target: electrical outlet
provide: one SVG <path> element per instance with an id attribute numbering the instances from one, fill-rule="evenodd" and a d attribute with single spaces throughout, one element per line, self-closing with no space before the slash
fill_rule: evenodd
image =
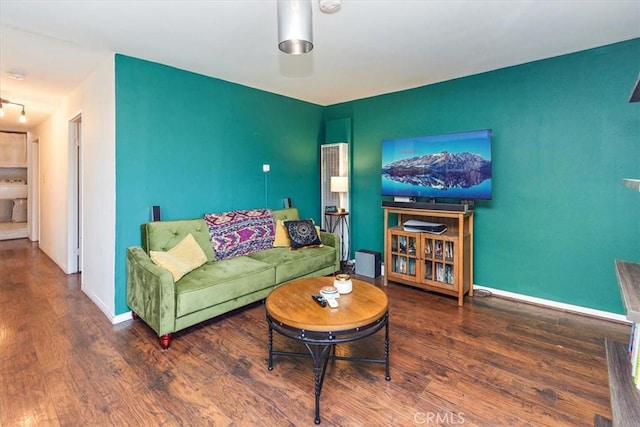
<path id="1" fill-rule="evenodd" d="M 263 172 L 266 172 L 264 173 L 270 172 L 270 165 L 268 164 L 263 164 L 262 168 Z"/>

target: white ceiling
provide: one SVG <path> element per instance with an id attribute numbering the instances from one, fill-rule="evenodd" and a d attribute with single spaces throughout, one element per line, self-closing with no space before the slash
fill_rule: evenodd
<path id="1" fill-rule="evenodd" d="M 310 54 L 295 56 L 285 55 L 277 49 L 276 0 L 123 1 L 111 0 L 62 1 L 0 0 L 0 97 L 26 105 L 30 128 L 38 123 L 93 70 L 102 58 L 115 52 L 149 60 L 321 105 L 328 105 L 425 85 L 640 37 L 640 1 L 616 0 L 460 1 L 428 0 L 343 0 L 341 10 L 335 14 L 323 14 L 313 0 L 314 49 Z M 25 81 L 10 78 L 8 72 L 25 73 Z M 0 128 L 6 129 L 13 117 L 6 115 Z"/>

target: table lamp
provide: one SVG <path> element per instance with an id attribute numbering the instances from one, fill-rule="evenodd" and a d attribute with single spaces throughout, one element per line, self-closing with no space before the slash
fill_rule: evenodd
<path id="1" fill-rule="evenodd" d="M 331 192 L 339 193 L 340 201 L 340 212 L 344 212 L 345 210 L 343 207 L 343 194 L 348 192 L 348 177 L 338 176 L 332 176 L 330 183 Z"/>

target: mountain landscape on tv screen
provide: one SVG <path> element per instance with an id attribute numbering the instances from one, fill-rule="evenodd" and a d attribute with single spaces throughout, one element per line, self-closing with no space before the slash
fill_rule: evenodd
<path id="1" fill-rule="evenodd" d="M 382 173 L 385 178 L 402 183 L 445 190 L 452 188 L 470 188 L 478 185 L 484 181 L 491 178 L 491 161 L 487 160 L 476 154 L 466 152 L 460 153 L 451 153 L 445 151 L 438 153 L 398 160 L 383 166 Z"/>

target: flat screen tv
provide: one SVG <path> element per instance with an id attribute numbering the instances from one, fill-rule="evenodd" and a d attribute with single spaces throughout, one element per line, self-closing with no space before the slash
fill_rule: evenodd
<path id="1" fill-rule="evenodd" d="M 492 195 L 491 129 L 435 135 L 382 140 L 382 196 L 388 196 L 437 199 L 490 200 Z"/>

